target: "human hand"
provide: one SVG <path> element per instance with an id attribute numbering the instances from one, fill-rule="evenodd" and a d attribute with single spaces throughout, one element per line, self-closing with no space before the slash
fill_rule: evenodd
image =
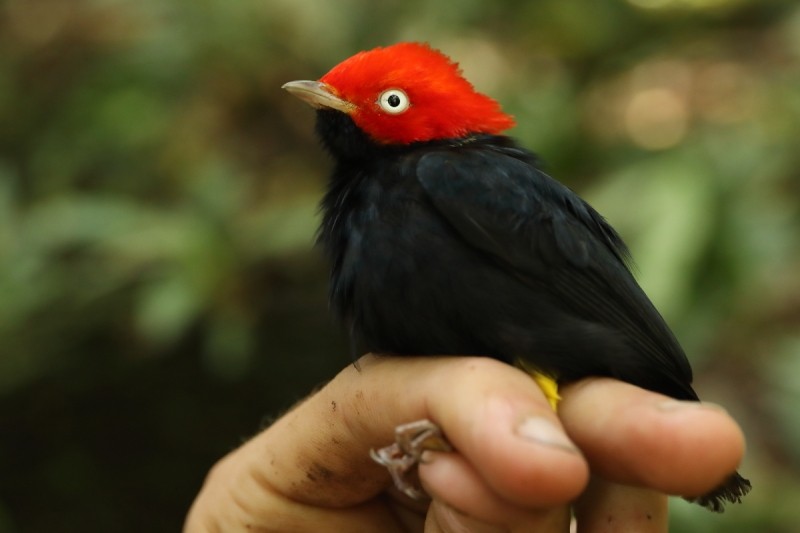
<path id="1" fill-rule="evenodd" d="M 666 494 L 698 495 L 713 488 L 738 466 L 745 445 L 739 427 L 723 410 L 704 404 L 681 402 L 611 379 L 588 379 L 563 388 L 557 417 L 536 384 L 523 371 L 484 357 L 405 357 L 365 356 L 307 399 L 213 467 L 184 524 L 186 533 L 218 531 L 452 532 L 535 531 L 564 533 L 569 530 L 570 504 L 574 509 L 580 531 L 667 531 Z M 393 442 L 395 426 L 426 417 L 439 425 L 456 451 L 449 453 L 427 452 L 418 475 L 432 502 L 413 502 L 391 487 L 387 470 L 371 461 L 368 451 Z"/>

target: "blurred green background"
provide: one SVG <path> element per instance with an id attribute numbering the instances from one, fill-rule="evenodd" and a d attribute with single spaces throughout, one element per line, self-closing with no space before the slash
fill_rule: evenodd
<path id="1" fill-rule="evenodd" d="M 626 0 L 448 1 L 280 0 L 6 0 L 0 4 L 0 532 L 176 531 L 212 463 L 350 361 L 346 339 L 326 315 L 326 267 L 312 243 L 329 161 L 313 139 L 313 112 L 279 89 L 288 80 L 315 78 L 359 50 L 403 40 L 425 40 L 455 58 L 478 88 L 496 97 L 520 122 L 512 134 L 544 156 L 550 172 L 591 200 L 628 239 L 638 263 L 641 282 L 674 327 L 697 369 L 697 388 L 706 399 L 724 404 L 743 425 L 750 443 L 743 470 L 756 487 L 745 504 L 718 516 L 680 502 L 673 505 L 673 531 L 794 532 L 800 522 L 800 60 L 800 5 L 794 0 Z"/>

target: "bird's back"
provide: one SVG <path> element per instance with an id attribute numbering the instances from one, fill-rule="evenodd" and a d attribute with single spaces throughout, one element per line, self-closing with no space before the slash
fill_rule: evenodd
<path id="1" fill-rule="evenodd" d="M 387 152 L 368 160 L 340 162 L 323 206 L 324 220 L 320 237 L 332 262 L 331 306 L 348 324 L 363 350 L 400 354 L 481 354 L 512 362 L 518 358 L 567 382 L 589 375 L 610 375 L 678 398 L 697 399 L 690 386 L 691 370 L 679 345 L 624 263 L 624 245 L 600 216 L 573 193 L 538 170 L 534 156 L 504 137 L 483 136 L 456 143 L 430 143 Z"/>

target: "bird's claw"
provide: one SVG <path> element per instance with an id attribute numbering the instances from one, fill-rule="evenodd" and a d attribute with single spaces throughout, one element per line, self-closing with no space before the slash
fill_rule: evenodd
<path id="1" fill-rule="evenodd" d="M 452 447 L 445 438 L 440 428 L 428 419 L 423 419 L 395 427 L 395 443 L 386 447 L 370 451 L 371 459 L 387 468 L 396 488 L 412 499 L 419 500 L 426 498 L 426 494 L 419 486 L 416 468 L 422 460 L 423 451 L 452 451 Z"/>

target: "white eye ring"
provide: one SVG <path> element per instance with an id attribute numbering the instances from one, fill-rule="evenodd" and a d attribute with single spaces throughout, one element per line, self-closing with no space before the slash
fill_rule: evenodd
<path id="1" fill-rule="evenodd" d="M 400 114 L 406 111 L 410 106 L 410 101 L 405 92 L 399 89 L 390 89 L 383 92 L 378 99 L 378 103 L 382 110 L 390 114 Z"/>

